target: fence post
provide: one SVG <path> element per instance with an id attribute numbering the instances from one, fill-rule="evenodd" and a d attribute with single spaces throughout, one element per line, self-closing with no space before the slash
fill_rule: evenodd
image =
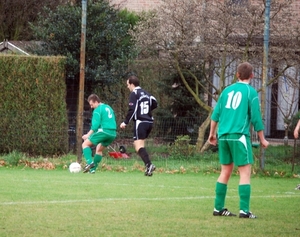
<path id="1" fill-rule="evenodd" d="M 80 164 L 81 163 L 82 157 L 81 145 L 83 132 L 83 122 L 84 100 L 84 92 L 85 70 L 85 56 L 86 34 L 86 22 L 87 6 L 87 2 L 86 0 L 82 0 L 82 22 L 81 39 L 80 60 L 80 77 L 79 88 L 78 103 L 78 107 L 76 133 L 76 140 L 77 156 L 77 160 Z"/>
<path id="2" fill-rule="evenodd" d="M 296 152 L 296 144 L 297 146 L 296 141 L 298 140 L 294 139 L 294 147 L 293 151 L 292 164 L 292 172 L 294 172 L 294 167 Z"/>
<path id="3" fill-rule="evenodd" d="M 264 122 L 265 120 L 265 105 L 266 101 L 265 96 L 265 92 L 266 84 L 268 76 L 268 63 L 269 43 L 269 35 L 270 15 L 270 8 L 271 0 L 266 0 L 265 11 L 265 17 L 264 36 L 264 45 L 263 64 L 263 71 L 262 82 L 261 101 L 261 107 L 263 119 Z M 264 167 L 264 148 L 260 147 L 260 167 L 263 171 Z"/>

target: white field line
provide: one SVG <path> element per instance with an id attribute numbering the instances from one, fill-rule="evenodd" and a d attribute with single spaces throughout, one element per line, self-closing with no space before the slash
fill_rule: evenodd
<path id="1" fill-rule="evenodd" d="M 119 186 L 138 187 L 144 187 L 146 186 L 150 188 L 152 187 L 159 188 L 177 189 L 181 189 L 206 190 L 210 190 L 213 186 L 213 189 L 215 184 L 212 185 L 212 187 L 201 187 L 201 183 L 195 186 L 191 185 L 183 186 L 172 186 L 160 185 L 152 184 L 154 185 L 149 184 L 145 185 L 146 184 L 140 184 L 132 183 L 134 184 L 122 183 L 118 183 L 102 182 L 101 185 L 104 186 L 110 186 L 108 187 L 115 186 Z M 39 183 L 42 181 L 38 180 L 35 180 L 23 179 L 22 182 L 35 183 Z M 76 185 L 81 184 L 82 184 L 86 185 L 87 183 L 94 184 L 94 182 L 88 182 L 84 181 L 80 182 L 81 181 L 76 181 Z M 65 183 L 65 181 L 61 181 L 58 180 L 54 181 L 46 181 L 49 183 Z M 227 191 L 237 191 L 237 189 L 235 188 L 228 188 Z M 15 180 L 15 181 L 20 182 L 19 180 Z M 255 191 L 258 192 L 260 191 Z"/>
<path id="2" fill-rule="evenodd" d="M 145 185 L 146 184 L 135 184 L 137 183 L 132 184 L 124 183 L 104 182 L 100 184 L 103 186 L 110 186 L 108 187 L 115 186 L 119 186 L 138 187 L 145 187 L 147 186 L 149 188 L 153 187 L 155 188 L 159 188 L 166 189 L 164 188 L 173 189 L 184 189 L 203 190 L 209 190 L 213 188 L 214 188 L 215 183 L 210 187 L 201 187 L 201 183 L 195 186 L 191 185 L 183 186 L 172 186 L 160 185 L 152 184 L 154 185 L 149 184 Z M 35 180 L 23 179 L 22 182 L 35 183 L 39 183 L 42 181 L 38 180 Z M 86 183 L 94 184 L 94 182 L 88 182 L 84 181 L 80 182 L 81 181 L 76 181 L 76 185 L 81 184 L 88 184 Z M 54 181 L 50 181 L 47 183 L 65 183 L 65 181 L 61 181 L 58 180 Z M 235 188 L 230 188 L 228 187 L 227 191 L 233 191 L 237 192 L 239 190 Z M 265 191 L 261 190 L 255 190 L 256 193 L 262 193 Z M 289 192 L 285 194 L 296 194 L 293 192 Z M 17 180 L 15 180 L 19 182 L 21 181 Z M 299 193 L 300 195 L 300 190 Z M 1 202 L 0 204 L 1 206 Z"/>
<path id="3" fill-rule="evenodd" d="M 22 202 L 18 201 L 12 202 L 4 202 L 0 203 L 0 206 L 19 205 L 30 205 L 49 204 L 69 204 L 78 203 L 99 202 L 109 202 L 122 201 L 126 202 L 133 201 L 176 201 L 181 200 L 179 201 L 194 200 L 209 199 L 213 199 L 216 197 L 212 196 L 196 196 L 194 197 L 175 197 L 147 198 L 108 198 L 94 199 L 72 200 L 59 200 L 31 201 L 26 201 Z M 251 196 L 251 198 L 273 199 L 276 198 L 300 198 L 300 195 L 267 195 L 265 196 Z M 225 198 L 234 198 L 236 199 L 240 197 L 236 196 L 228 196 Z"/>

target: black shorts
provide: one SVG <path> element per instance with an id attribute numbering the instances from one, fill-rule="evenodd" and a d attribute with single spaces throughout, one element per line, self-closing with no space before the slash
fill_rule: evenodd
<path id="1" fill-rule="evenodd" d="M 149 135 L 151 131 L 153 126 L 153 122 L 151 121 L 144 121 L 137 120 L 134 124 L 134 134 L 133 139 L 136 140 L 142 140 L 146 139 Z"/>

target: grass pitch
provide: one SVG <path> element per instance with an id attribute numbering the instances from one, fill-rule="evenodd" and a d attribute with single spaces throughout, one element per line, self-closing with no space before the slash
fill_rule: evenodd
<path id="1" fill-rule="evenodd" d="M 214 191 L 217 174 L 202 174 L 198 173 L 178 174 L 154 173 L 153 177 L 145 177 L 142 172 L 137 171 L 129 172 L 117 172 L 111 171 L 99 172 L 93 175 L 80 173 L 72 174 L 65 170 L 39 170 L 1 167 L 0 192 L 0 236 L 26 236 L 30 237 L 41 236 L 136 236 L 140 237 L 149 236 L 156 236 L 160 237 L 169 236 L 267 236 L 300 236 L 299 212 L 300 190 L 295 190 L 296 185 L 300 183 L 298 179 L 252 177 L 252 190 L 251 209 L 258 219 L 240 219 L 236 217 L 216 217 L 212 215 L 214 199 Z M 228 186 L 226 206 L 230 211 L 238 214 L 238 176 L 232 176 Z"/>

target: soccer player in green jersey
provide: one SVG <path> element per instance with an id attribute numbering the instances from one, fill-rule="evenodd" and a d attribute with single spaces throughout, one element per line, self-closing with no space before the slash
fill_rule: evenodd
<path id="1" fill-rule="evenodd" d="M 115 114 L 113 110 L 110 106 L 106 104 L 101 102 L 98 96 L 94 94 L 92 94 L 87 98 L 91 108 L 94 109 L 93 112 L 91 126 L 90 131 L 86 134 L 81 137 L 84 141 L 82 145 L 83 153 L 85 159 L 87 164 L 82 171 L 85 173 L 89 172 L 94 173 L 102 159 L 102 155 L 103 150 L 115 140 L 116 136 L 116 121 Z M 96 152 L 93 160 L 92 152 L 91 147 L 96 144 Z"/>
<path id="2" fill-rule="evenodd" d="M 221 166 L 221 172 L 216 184 L 215 194 L 216 193 L 213 216 L 237 216 L 224 207 L 227 189 L 227 185 L 233 170 L 235 164 L 238 168 L 240 178 L 238 190 L 240 200 L 239 207 L 240 209 L 239 218 L 256 218 L 256 216 L 249 211 L 251 188 L 250 182 L 251 170 L 251 165 L 253 162 L 253 158 L 250 134 L 250 124 L 252 124 L 259 137 L 261 146 L 265 149 L 269 144 L 264 135 L 264 127 L 261 116 L 258 93 L 249 83 L 253 77 L 253 66 L 247 62 L 239 64 L 237 71 L 237 82 L 225 88 L 221 94 L 215 107 L 211 117 L 210 133 L 208 139 L 209 143 L 215 146 L 217 145 L 216 129 L 218 123 L 218 136 L 219 158 Z"/>

